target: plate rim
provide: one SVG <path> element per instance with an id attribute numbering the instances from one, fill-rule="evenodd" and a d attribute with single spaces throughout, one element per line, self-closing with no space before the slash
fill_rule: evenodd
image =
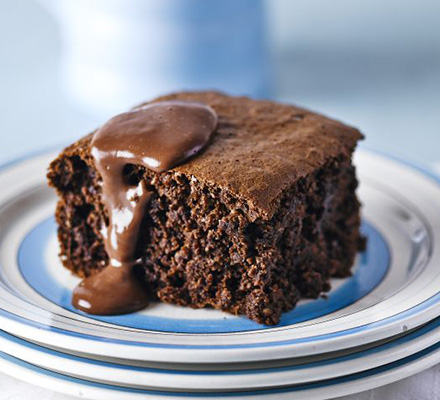
<path id="1" fill-rule="evenodd" d="M 153 399 L 183 399 L 194 400 L 202 398 L 206 399 L 239 398 L 251 400 L 265 399 L 270 400 L 296 400 L 303 399 L 305 394 L 309 400 L 323 400 L 357 393 L 372 389 L 401 380 L 427 369 L 438 363 L 438 356 L 440 352 L 440 342 L 431 346 L 412 355 L 396 361 L 370 370 L 320 382 L 281 388 L 271 388 L 264 390 L 217 393 L 157 391 L 124 387 L 113 384 L 107 384 L 89 381 L 45 369 L 0 352 L 0 371 L 10 376 L 44 388 L 67 394 L 98 400 L 119 400 L 122 393 L 127 400 Z"/>
<path id="2" fill-rule="evenodd" d="M 440 338 L 440 317 L 406 334 L 369 348 L 354 353 L 337 355 L 323 360 L 319 359 L 299 364 L 251 369 L 246 368 L 234 370 L 213 371 L 205 370 L 185 370 L 167 369 L 119 364 L 114 362 L 89 358 L 80 354 L 68 354 L 14 336 L 4 331 L 0 331 L 0 351 L 20 360 L 37 366 L 44 369 L 50 369 L 61 374 L 72 375 L 85 380 L 107 381 L 109 384 L 135 386 L 148 390 L 197 390 L 223 392 L 233 390 L 255 390 L 285 386 L 309 384 L 326 380 L 339 378 L 345 376 L 345 372 L 338 372 L 349 370 L 356 374 L 383 366 L 418 353 L 438 343 Z M 175 387 L 158 383 L 168 381 L 179 376 L 179 381 L 185 382 L 191 379 L 202 382 L 202 386 L 196 383 Z M 117 373 L 123 370 L 132 372 L 132 383 L 126 378 L 120 381 L 110 377 L 109 373 Z M 278 383 L 252 384 L 251 381 L 269 373 L 275 379 Z M 301 370 L 300 376 L 310 375 L 311 371 L 313 379 L 305 381 L 300 378 L 282 377 L 283 381 L 274 374 L 280 373 L 284 375 L 296 373 Z M 225 382 L 232 377 L 239 377 L 238 382 L 247 382 L 246 387 L 240 386 L 225 386 Z M 136 383 L 142 377 L 147 381 L 157 383 L 151 386 Z M 44 353 L 43 357 L 35 355 L 26 356 L 27 351 L 39 354 Z M 86 374 L 92 369 L 98 369 L 100 373 Z M 211 379 L 220 375 L 224 381 L 216 378 L 214 383 Z M 83 366 L 81 374 L 76 371 Z M 248 376 L 246 381 L 242 375 Z M 361 367 L 354 366 L 362 363 Z M 317 369 L 318 375 L 313 371 Z M 69 366 L 73 363 L 74 367 Z"/>

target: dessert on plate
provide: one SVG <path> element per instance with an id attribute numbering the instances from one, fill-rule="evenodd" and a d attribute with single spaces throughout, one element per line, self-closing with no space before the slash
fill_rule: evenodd
<path id="1" fill-rule="evenodd" d="M 113 118 L 97 130 L 68 147 L 51 163 L 48 173 L 49 182 L 56 190 L 59 197 L 56 213 L 61 259 L 65 267 L 84 279 L 74 291 L 72 300 L 75 307 L 90 314 L 111 315 L 141 310 L 152 300 L 198 308 L 211 307 L 238 315 L 244 315 L 256 322 L 271 325 L 278 323 L 283 312 L 293 309 L 301 297 L 316 297 L 329 290 L 329 278 L 349 276 L 357 252 L 363 245 L 360 228 L 359 203 L 355 193 L 357 182 L 352 157 L 357 143 L 363 136 L 357 129 L 301 108 L 269 101 L 260 101 L 213 92 L 183 92 L 162 97 Z"/>

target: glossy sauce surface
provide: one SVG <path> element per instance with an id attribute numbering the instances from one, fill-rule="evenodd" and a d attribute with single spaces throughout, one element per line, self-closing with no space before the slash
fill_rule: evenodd
<path id="1" fill-rule="evenodd" d="M 108 214 L 109 224 L 104 231 L 105 247 L 110 261 L 108 266 L 97 274 L 83 280 L 75 289 L 72 300 L 73 306 L 90 314 L 105 315 L 123 314 L 139 310 L 148 305 L 148 291 L 133 267 L 139 262 L 136 253 L 140 228 L 151 196 L 145 185 L 144 179 L 134 186 L 124 172 L 127 165 L 140 165 L 159 173 L 166 171 L 196 155 L 207 145 L 217 125 L 217 116 L 214 110 L 201 103 L 182 101 L 164 101 L 148 105 L 112 118 L 95 133 L 92 142 L 92 154 L 96 167 L 102 178 L 102 200 Z"/>

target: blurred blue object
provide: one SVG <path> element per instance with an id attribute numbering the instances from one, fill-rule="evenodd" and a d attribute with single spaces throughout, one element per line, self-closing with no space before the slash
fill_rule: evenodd
<path id="1" fill-rule="evenodd" d="M 359 127 L 366 135 L 365 145 L 427 162 L 440 162 L 440 132 L 440 0 L 377 0 L 361 1 L 339 0 L 265 0 L 264 8 L 260 0 L 100 0 L 0 0 L 0 138 L 0 162 L 58 143 L 66 144 L 91 131 L 113 115 L 163 92 L 208 86 L 231 92 L 265 96 L 278 100 L 302 105 Z M 262 11 L 266 13 L 270 54 L 265 58 L 265 23 Z M 220 41 L 214 55 L 209 44 L 213 35 Z M 235 55 L 219 61 L 214 56 L 228 51 Z M 203 51 L 189 45 L 194 40 L 204 43 Z M 81 30 L 82 42 L 70 40 Z M 272 81 L 268 82 L 268 62 L 271 66 Z M 165 43 L 173 43 L 172 52 L 166 49 Z M 64 72 L 58 75 L 60 61 Z M 76 48 L 85 41 L 86 48 Z M 70 95 L 66 97 L 66 82 Z"/>
<path id="2" fill-rule="evenodd" d="M 195 0 L 41 0 L 55 15 L 60 24 L 63 42 L 64 56 L 62 64 L 63 79 L 69 94 L 86 108 L 109 114 L 119 111 L 147 98 L 173 91 L 214 88 L 234 94 L 243 94 L 259 97 L 268 96 L 269 84 L 268 57 L 265 33 L 264 6 L 262 0 L 227 0 L 217 1 Z"/>

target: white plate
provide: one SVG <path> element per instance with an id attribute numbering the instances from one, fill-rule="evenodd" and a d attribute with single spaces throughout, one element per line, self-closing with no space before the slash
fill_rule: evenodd
<path id="1" fill-rule="evenodd" d="M 440 317 L 416 330 L 384 343 L 362 349 L 356 347 L 356 352 L 344 354 L 344 352 L 332 353 L 331 358 L 326 359 L 314 356 L 290 360 L 266 362 L 257 366 L 253 363 L 240 365 L 238 370 L 222 370 L 210 371 L 205 369 L 203 365 L 190 365 L 191 370 L 177 370 L 172 364 L 165 369 L 145 363 L 134 365 L 127 365 L 116 359 L 90 359 L 86 355 L 66 354 L 54 349 L 46 348 L 0 331 L 0 351 L 27 362 L 53 371 L 91 381 L 153 390 L 176 390 L 187 391 L 224 392 L 238 390 L 252 390 L 274 388 L 315 382 L 333 379 L 379 367 L 420 352 L 440 341 Z"/>
<path id="2" fill-rule="evenodd" d="M 359 151 L 356 160 L 361 183 L 359 194 L 363 203 L 364 231 L 370 238 L 367 252 L 360 256 L 352 278 L 335 282 L 328 300 L 302 302 L 297 309 L 284 315 L 277 327 L 267 327 L 211 310 L 194 310 L 161 304 L 149 308 L 141 313 L 119 317 L 93 318 L 70 308 L 71 290 L 78 281 L 62 268 L 58 260 L 53 220 L 55 196 L 45 183 L 45 169 L 55 154 L 45 154 L 8 167 L 0 175 L 0 227 L 0 324 L 2 329 L 27 339 L 67 349 L 79 349 L 90 354 L 146 361 L 182 363 L 234 363 L 298 357 L 340 350 L 384 339 L 416 327 L 438 316 L 440 312 L 440 239 L 440 184 L 434 176 L 397 161 L 371 152 Z"/>
<path id="3" fill-rule="evenodd" d="M 394 382 L 420 372 L 436 364 L 440 356 L 440 342 L 418 353 L 400 360 L 365 372 L 354 374 L 331 380 L 276 389 L 253 391 L 242 391 L 219 393 L 210 393 L 170 391 L 158 391 L 124 387 L 116 385 L 88 381 L 64 374 L 60 374 L 25 362 L 0 352 L 0 371 L 27 382 L 52 390 L 84 398 L 100 400 L 123 400 L 168 399 L 182 400 L 212 399 L 285 400 L 323 400 L 361 392 Z"/>

